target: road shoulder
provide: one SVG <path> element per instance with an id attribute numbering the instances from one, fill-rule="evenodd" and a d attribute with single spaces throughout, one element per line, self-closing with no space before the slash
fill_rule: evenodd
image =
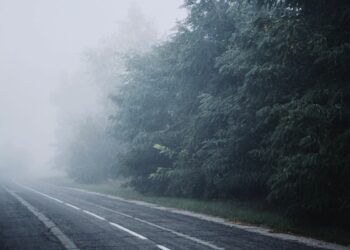
<path id="1" fill-rule="evenodd" d="M 65 187 L 65 188 L 77 191 L 100 196 L 137 205 L 144 206 L 150 208 L 166 211 L 173 213 L 189 216 L 199 219 L 216 223 L 230 227 L 235 227 L 246 231 L 251 232 L 278 239 L 292 241 L 304 244 L 308 246 L 314 247 L 318 247 L 326 249 L 339 250 L 350 250 L 350 247 L 340 245 L 310 238 L 288 234 L 282 233 L 276 233 L 267 228 L 255 226 L 239 224 L 234 223 L 219 217 L 212 216 L 204 214 L 187 211 L 174 208 L 166 207 L 158 205 L 153 203 L 131 199 L 127 199 L 113 195 L 105 194 L 97 192 L 85 190 L 85 189 L 69 187 Z"/>

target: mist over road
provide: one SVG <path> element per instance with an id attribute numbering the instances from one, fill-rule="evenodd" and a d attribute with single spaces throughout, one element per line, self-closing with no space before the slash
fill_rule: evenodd
<path id="1" fill-rule="evenodd" d="M 319 249 L 290 241 L 285 241 L 212 222 L 184 215 L 106 197 L 95 194 L 65 188 L 42 183 L 7 183 L 0 188 L 0 249 L 164 249 L 252 249 Z"/>

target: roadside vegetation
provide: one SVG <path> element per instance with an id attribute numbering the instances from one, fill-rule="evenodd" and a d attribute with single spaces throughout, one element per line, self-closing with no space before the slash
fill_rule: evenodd
<path id="1" fill-rule="evenodd" d="M 57 161 L 81 187 L 126 197 L 145 200 L 160 204 L 224 217 L 228 219 L 269 226 L 285 232 L 294 232 L 349 244 L 350 206 L 350 22 L 350 2 L 345 0 L 186 0 L 184 4 L 189 16 L 177 26 L 177 30 L 166 41 L 149 43 L 153 30 L 142 22 L 137 22 L 134 47 L 122 50 L 117 45 L 113 50 L 102 49 L 88 58 L 97 84 L 112 86 L 106 97 L 114 108 L 110 110 L 108 126 L 101 127 L 98 133 L 91 133 L 92 126 L 83 125 L 76 137 L 61 146 Z M 94 184 L 122 176 L 128 179 L 128 191 L 110 185 Z"/>

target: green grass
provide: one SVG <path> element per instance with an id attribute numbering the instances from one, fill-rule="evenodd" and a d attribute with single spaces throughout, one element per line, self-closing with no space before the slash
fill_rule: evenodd
<path id="1" fill-rule="evenodd" d="M 265 204 L 261 201 L 248 202 L 236 201 L 208 201 L 182 198 L 164 197 L 145 195 L 139 193 L 129 187 L 125 187 L 121 181 L 111 181 L 100 184 L 89 185 L 76 183 L 69 178 L 52 178 L 47 181 L 53 184 L 69 187 L 73 187 L 82 189 L 116 196 L 124 198 L 148 202 L 163 206 L 215 216 L 220 217 L 239 224 L 246 224 L 266 227 L 275 232 L 287 233 L 292 234 L 309 237 L 331 242 L 348 245 L 350 244 L 350 232 L 340 228 L 328 226 L 320 226 L 296 223 L 282 213 L 273 209 Z"/>

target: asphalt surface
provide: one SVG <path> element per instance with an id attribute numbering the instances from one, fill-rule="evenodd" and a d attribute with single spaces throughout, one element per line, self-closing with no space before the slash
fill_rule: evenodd
<path id="1" fill-rule="evenodd" d="M 174 250 L 187 249 L 194 250 L 199 249 L 218 250 L 222 249 L 263 250 L 293 250 L 298 249 L 302 250 L 321 249 L 308 246 L 292 241 L 283 240 L 204 220 L 184 215 L 118 200 L 43 183 L 8 183 L 0 187 L 0 249 L 97 249 L 140 249 L 145 250 L 149 249 Z"/>

